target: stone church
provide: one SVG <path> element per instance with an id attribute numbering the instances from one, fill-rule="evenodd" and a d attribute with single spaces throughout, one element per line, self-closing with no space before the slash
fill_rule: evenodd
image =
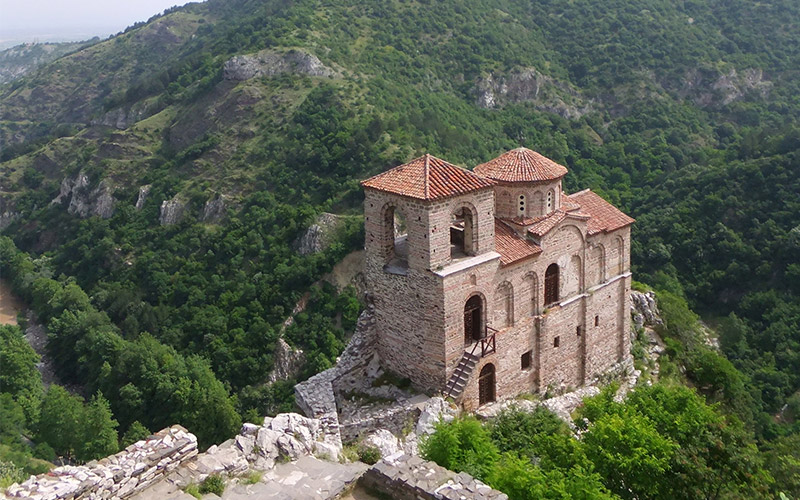
<path id="1" fill-rule="evenodd" d="M 533 151 L 519 147 L 469 171 L 428 154 L 361 182 L 365 191 L 366 281 L 374 302 L 379 357 L 386 368 L 410 379 L 418 388 L 452 397 L 468 409 L 525 392 L 559 391 L 582 385 L 629 357 L 630 228 L 634 220 L 588 189 L 568 195 L 561 186 L 568 169 Z"/>

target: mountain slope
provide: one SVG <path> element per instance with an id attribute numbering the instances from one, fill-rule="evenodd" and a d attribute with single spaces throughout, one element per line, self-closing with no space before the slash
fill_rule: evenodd
<path id="1" fill-rule="evenodd" d="M 751 378 L 760 433 L 777 433 L 766 413 L 780 408 L 800 388 L 797 304 L 796 192 L 791 181 L 798 178 L 800 7 L 794 2 L 551 1 L 404 2 L 212 0 L 173 10 L 119 36 L 57 60 L 0 91 L 0 210 L 8 234 L 25 251 L 46 255 L 55 275 L 73 276 L 127 340 L 146 333 L 182 354 L 202 356 L 238 400 L 240 412 L 263 413 L 287 402 L 280 388 L 264 386 L 280 327 L 305 291 L 344 254 L 362 244 L 357 219 L 352 219 L 329 250 L 310 256 L 298 256 L 291 245 L 321 210 L 358 215 L 361 196 L 358 180 L 426 151 L 469 167 L 522 144 L 568 166 L 567 190 L 591 187 L 636 217 L 634 257 L 636 275 L 686 298 L 704 314 L 719 317 L 741 311 L 724 352 Z M 352 319 L 353 292 L 321 291 L 287 337 L 309 354 L 304 376 L 328 367 L 338 355 Z M 208 203 L 224 204 L 226 217 L 217 225 L 204 215 Z M 774 328 L 771 343 L 760 344 L 758 331 Z"/>

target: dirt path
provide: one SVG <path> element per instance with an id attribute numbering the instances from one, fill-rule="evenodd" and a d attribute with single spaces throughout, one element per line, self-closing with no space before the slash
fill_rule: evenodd
<path id="1" fill-rule="evenodd" d="M 0 325 L 17 325 L 17 314 L 24 310 L 24 304 L 15 296 L 11 293 L 11 289 L 8 283 L 0 279 Z"/>

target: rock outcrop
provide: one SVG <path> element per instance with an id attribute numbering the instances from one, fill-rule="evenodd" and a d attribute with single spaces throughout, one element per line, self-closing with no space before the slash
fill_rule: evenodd
<path id="1" fill-rule="evenodd" d="M 170 200 L 164 200 L 161 205 L 160 210 L 159 223 L 163 226 L 171 225 L 179 223 L 183 218 L 187 204 L 182 200 L 176 197 Z"/>
<path id="2" fill-rule="evenodd" d="M 491 109 L 501 107 L 507 103 L 531 102 L 539 110 L 554 113 L 569 119 L 578 118 L 592 110 L 591 103 L 584 102 L 577 90 L 564 83 L 559 82 L 548 76 L 544 75 L 534 68 L 527 67 L 515 69 L 504 75 L 491 74 L 478 80 L 475 87 L 476 104 L 482 108 Z"/>
<path id="3" fill-rule="evenodd" d="M 340 220 L 338 216 L 328 213 L 321 213 L 316 219 L 314 223 L 295 241 L 293 246 L 300 255 L 308 255 L 322 251 L 331 243 L 333 234 Z"/>
<path id="4" fill-rule="evenodd" d="M 126 129 L 132 125 L 152 115 L 154 112 L 146 102 L 137 102 L 131 106 L 114 109 L 97 118 L 90 121 L 91 125 L 95 126 L 100 125 L 109 127 L 113 127 L 120 130 Z"/>
<path id="5" fill-rule="evenodd" d="M 236 56 L 225 62 L 223 68 L 223 76 L 225 80 L 243 81 L 253 78 L 265 76 L 274 76 L 286 73 L 320 77 L 330 77 L 336 75 L 335 71 L 324 65 L 315 55 L 300 49 L 294 49 L 284 52 L 267 49 L 254 54 Z"/>
<path id="6" fill-rule="evenodd" d="M 107 179 L 103 179 L 94 189 L 90 189 L 90 182 L 88 176 L 81 171 L 75 178 L 65 177 L 61 183 L 59 195 L 51 201 L 51 204 L 63 204 L 68 202 L 68 213 L 83 218 L 98 216 L 105 219 L 110 218 L 114 212 L 115 201 L 113 196 L 114 188 Z"/>
<path id="7" fill-rule="evenodd" d="M 268 376 L 268 382 L 273 383 L 277 381 L 292 379 L 298 375 L 305 361 L 305 356 L 302 350 L 291 347 L 283 338 L 279 338 L 274 355 L 274 365 L 273 369 Z"/>
<path id="8" fill-rule="evenodd" d="M 142 209 L 150 192 L 152 185 L 144 185 L 140 186 L 137 200 L 134 208 L 138 211 Z"/>
<path id="9" fill-rule="evenodd" d="M 679 93 L 680 97 L 688 97 L 696 104 L 703 107 L 723 106 L 739 100 L 749 93 L 754 92 L 764 98 L 768 95 L 773 85 L 771 81 L 766 80 L 761 69 L 755 68 L 750 68 L 738 71 L 734 67 L 725 73 L 721 73 L 715 68 L 697 68 L 688 72 L 681 83 Z"/>
<path id="10" fill-rule="evenodd" d="M 216 196 L 206 201 L 200 219 L 203 222 L 214 224 L 221 222 L 226 217 L 227 197 L 223 195 L 217 194 Z"/>
<path id="11" fill-rule="evenodd" d="M 654 326 L 663 324 L 658 308 L 656 300 L 655 293 L 651 291 L 645 292 L 631 291 L 631 313 L 633 324 L 634 332 L 641 330 L 645 326 Z"/>

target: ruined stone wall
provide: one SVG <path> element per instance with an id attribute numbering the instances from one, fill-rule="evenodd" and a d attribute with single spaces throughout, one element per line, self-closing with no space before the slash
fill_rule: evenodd
<path id="1" fill-rule="evenodd" d="M 468 474 L 450 471 L 432 462 L 425 461 L 418 457 L 399 454 L 382 460 L 370 469 L 360 478 L 359 483 L 370 490 L 374 490 L 397 500 L 455 500 L 468 499 L 481 500 L 486 499 L 507 500 L 507 495 L 491 488 Z"/>
<path id="2" fill-rule="evenodd" d="M 22 498 L 57 499 L 68 500 L 90 498 L 112 498 L 123 499 L 145 489 L 198 454 L 196 437 L 180 426 L 177 425 L 163 430 L 144 440 L 130 446 L 121 452 L 85 466 L 65 466 L 56 468 L 48 473 L 33 477 L 21 484 L 10 486 L 5 493 L 8 498 Z"/>

